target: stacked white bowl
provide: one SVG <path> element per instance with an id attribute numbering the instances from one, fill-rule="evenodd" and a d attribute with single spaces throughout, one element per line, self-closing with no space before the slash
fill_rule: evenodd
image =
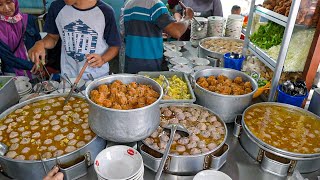
<path id="1" fill-rule="evenodd" d="M 240 15 L 230 15 L 229 17 L 228 15 L 228 20 L 227 20 L 225 36 L 227 37 L 231 37 L 237 39 L 239 39 L 241 37 L 241 33 L 244 19 L 244 17 Z"/>
<path id="2" fill-rule="evenodd" d="M 225 19 L 223 17 L 217 16 L 211 16 L 209 17 L 208 18 L 208 37 L 223 37 L 224 35 L 225 23 Z"/>
<path id="3" fill-rule="evenodd" d="M 21 99 L 24 96 L 32 93 L 32 84 L 28 81 L 31 80 L 27 77 L 23 76 L 18 76 L 14 78 L 15 85 L 17 89 L 18 93 Z"/>
<path id="4" fill-rule="evenodd" d="M 144 167 L 143 160 L 139 152 L 132 148 L 132 147 L 120 145 L 109 147 L 100 152 L 96 158 L 94 164 L 94 168 L 97 174 L 99 180 L 105 180 L 109 179 L 118 180 L 143 180 L 144 171 Z"/>
<path id="5" fill-rule="evenodd" d="M 194 180 L 232 180 L 228 175 L 220 171 L 212 170 L 206 170 L 202 171 L 197 174 L 196 175 L 193 179 Z"/>
<path id="6" fill-rule="evenodd" d="M 207 37 L 208 27 L 208 20 L 207 18 L 199 17 L 195 17 L 195 18 L 202 26 L 201 30 L 198 29 L 200 25 L 196 22 L 197 21 L 192 20 L 191 25 L 191 30 L 190 41 L 193 46 L 198 46 L 200 40 Z"/>

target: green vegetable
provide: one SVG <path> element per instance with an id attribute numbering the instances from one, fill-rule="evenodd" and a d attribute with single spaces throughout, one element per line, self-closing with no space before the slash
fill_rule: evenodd
<path id="1" fill-rule="evenodd" d="M 268 24 L 263 26 L 260 26 L 258 30 L 250 37 L 251 42 L 252 42 L 259 47 L 265 50 L 266 50 L 272 47 L 273 46 L 279 45 L 282 41 L 285 28 L 284 27 L 273 22 L 268 22 Z"/>
<path id="2" fill-rule="evenodd" d="M 262 87 L 266 85 L 268 82 L 269 81 L 261 79 L 259 80 L 258 80 L 257 84 L 258 82 L 258 87 Z"/>
<path id="3" fill-rule="evenodd" d="M 3 86 L 2 82 L 1 84 L 0 82 L 0 88 L 4 87 Z"/>

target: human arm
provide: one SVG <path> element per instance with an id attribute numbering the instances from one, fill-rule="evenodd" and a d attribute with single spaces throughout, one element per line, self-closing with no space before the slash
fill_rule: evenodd
<path id="1" fill-rule="evenodd" d="M 173 22 L 168 25 L 164 28 L 164 31 L 174 38 L 179 39 L 185 32 L 188 28 L 190 24 L 190 20 L 193 18 L 194 14 L 193 10 L 191 8 L 187 8 L 185 12 L 185 17 L 178 22 Z"/>
<path id="2" fill-rule="evenodd" d="M 177 22 L 181 21 L 182 17 L 180 13 L 176 12 L 175 14 L 174 12 L 174 18 Z"/>
<path id="3" fill-rule="evenodd" d="M 117 56 L 119 51 L 120 47 L 116 46 L 111 46 L 113 47 L 109 47 L 107 51 L 101 56 L 97 54 L 91 54 L 87 55 L 87 58 L 89 62 L 89 66 L 95 68 L 100 67 L 104 64 L 110 61 L 115 57 Z"/>
<path id="4" fill-rule="evenodd" d="M 42 179 L 45 180 L 63 180 L 64 175 L 62 174 L 64 173 L 59 172 L 58 173 L 59 169 L 58 167 L 54 167 L 47 175 L 47 176 Z"/>

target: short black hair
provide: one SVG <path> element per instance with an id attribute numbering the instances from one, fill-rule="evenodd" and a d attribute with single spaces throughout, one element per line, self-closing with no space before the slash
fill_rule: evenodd
<path id="1" fill-rule="evenodd" d="M 231 12 L 236 11 L 241 9 L 241 7 L 237 5 L 234 5 L 231 10 Z"/>

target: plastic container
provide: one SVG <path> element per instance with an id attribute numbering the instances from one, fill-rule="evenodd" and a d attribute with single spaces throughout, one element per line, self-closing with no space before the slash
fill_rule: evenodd
<path id="1" fill-rule="evenodd" d="M 241 59 L 236 59 L 230 58 L 231 53 L 226 53 L 224 56 L 224 66 L 225 68 L 229 68 L 241 71 L 242 66 L 243 62 L 245 59 L 245 58 L 243 55 Z"/>
<path id="2" fill-rule="evenodd" d="M 300 96 L 292 96 L 285 93 L 281 90 L 282 88 L 282 87 L 280 84 L 277 89 L 278 93 L 277 101 L 280 103 L 284 103 L 292 105 L 299 107 L 301 107 L 303 102 L 308 95 L 308 92 L 306 95 Z"/>

